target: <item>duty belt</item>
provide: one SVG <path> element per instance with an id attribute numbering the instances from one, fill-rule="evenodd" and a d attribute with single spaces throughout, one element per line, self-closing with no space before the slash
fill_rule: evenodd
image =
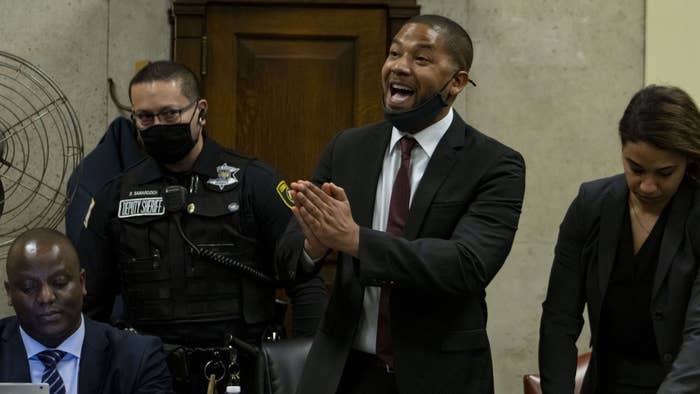
<path id="1" fill-rule="evenodd" d="M 213 374 L 218 385 L 240 385 L 240 367 L 238 363 L 238 351 L 232 347 L 212 347 L 208 348 L 192 347 L 170 344 L 164 344 L 163 348 L 167 355 L 167 360 L 177 392 L 183 392 L 194 389 L 198 392 L 204 392 L 207 383 Z"/>

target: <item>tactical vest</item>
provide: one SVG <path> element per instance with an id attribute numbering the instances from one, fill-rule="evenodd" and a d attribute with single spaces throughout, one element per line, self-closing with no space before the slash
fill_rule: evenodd
<path id="1" fill-rule="evenodd" d="M 254 267 L 255 240 L 241 235 L 241 183 L 231 184 L 220 187 L 201 175 L 191 174 L 186 180 L 188 192 L 183 210 L 175 213 L 167 212 L 163 198 L 165 187 L 178 182 L 164 177 L 143 183 L 143 172 L 138 169 L 148 163 L 147 159 L 125 173 L 122 179 L 117 213 L 119 220 L 119 260 L 127 319 L 136 329 L 166 323 L 185 324 L 189 322 L 222 321 L 242 318 L 242 290 L 247 279 L 233 269 L 219 265 L 207 259 L 193 255 L 190 248 L 177 229 L 175 216 L 179 216 L 183 232 L 197 247 L 208 249 Z M 239 168 L 239 177 L 243 176 L 250 160 L 232 155 L 226 155 L 227 164 Z"/>

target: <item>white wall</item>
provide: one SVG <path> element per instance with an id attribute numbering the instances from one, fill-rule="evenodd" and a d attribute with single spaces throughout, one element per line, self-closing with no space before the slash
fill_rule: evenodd
<path id="1" fill-rule="evenodd" d="M 700 13 L 700 2 L 696 0 L 646 0 L 646 9 L 645 83 L 675 85 L 687 91 L 696 101 L 700 100 L 700 52 L 697 41 L 700 36 L 700 24 L 698 20 Z"/>

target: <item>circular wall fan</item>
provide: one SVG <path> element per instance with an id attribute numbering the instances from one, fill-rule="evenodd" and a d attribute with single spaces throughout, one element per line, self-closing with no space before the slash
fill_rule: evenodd
<path id="1" fill-rule="evenodd" d="M 0 260 L 4 260 L 6 249 L 15 237 L 28 229 L 36 227 L 57 227 L 62 220 L 68 202 L 72 196 L 66 195 L 66 181 L 83 157 L 83 141 L 79 123 L 74 110 L 66 97 L 53 80 L 37 67 L 14 55 L 0 51 Z"/>

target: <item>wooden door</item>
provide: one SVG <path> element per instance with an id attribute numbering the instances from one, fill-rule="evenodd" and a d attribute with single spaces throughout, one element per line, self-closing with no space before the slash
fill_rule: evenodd
<path id="1" fill-rule="evenodd" d="M 405 1 L 393 6 L 391 0 L 377 0 L 376 4 L 360 3 L 350 0 L 287 1 L 271 3 L 265 0 L 256 2 L 200 1 L 175 2 L 176 28 L 173 52 L 175 60 L 185 63 L 201 75 L 206 98 L 210 104 L 207 129 L 210 135 L 224 145 L 261 159 L 272 165 L 289 181 L 309 178 L 324 147 L 336 132 L 345 128 L 369 123 L 381 119 L 380 94 L 380 72 L 390 37 L 406 19 L 418 13 L 418 7 Z"/>
<path id="2" fill-rule="evenodd" d="M 308 178 L 323 148 L 335 132 L 353 125 L 372 122 L 381 119 L 379 71 L 385 54 L 375 48 L 383 48 L 385 43 L 385 11 L 380 9 L 311 8 L 287 6 L 268 7 L 252 6 L 213 6 L 207 24 L 207 35 L 210 43 L 209 66 L 206 88 L 210 101 L 211 133 L 222 143 L 253 154 L 277 167 L 288 180 Z"/>
<path id="3" fill-rule="evenodd" d="M 220 0 L 175 1 L 174 12 L 176 19 L 173 41 L 173 57 L 200 75 L 209 105 L 207 127 L 209 135 L 224 145 L 261 159 L 275 167 L 288 181 L 309 178 L 323 149 L 335 133 L 342 129 L 381 120 L 380 94 L 380 72 L 390 40 L 408 18 L 418 14 L 419 9 L 414 0 L 249 0 L 245 2 Z M 331 289 L 335 266 L 331 265 L 322 271 L 327 285 Z"/>

